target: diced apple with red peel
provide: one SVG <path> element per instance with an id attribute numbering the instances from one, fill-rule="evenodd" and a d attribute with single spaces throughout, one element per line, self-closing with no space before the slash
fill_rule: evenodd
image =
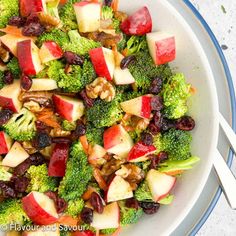
<path id="1" fill-rule="evenodd" d="M 34 231 L 24 231 L 22 234 L 22 236 L 60 236 L 60 234 L 59 225 L 55 224 L 56 225 L 48 225 L 48 227 L 41 227 Z"/>
<path id="2" fill-rule="evenodd" d="M 14 84 L 6 85 L 0 90 L 0 105 L 2 108 L 6 108 L 11 110 L 14 112 L 19 112 L 22 106 L 22 104 L 19 100 L 18 98 L 21 92 L 20 81 L 18 80 L 16 80 L 12 83 Z"/>
<path id="3" fill-rule="evenodd" d="M 117 202 L 114 202 L 104 207 L 104 210 L 102 214 L 98 214 L 97 212 L 94 212 L 93 219 L 93 223 L 92 221 L 91 226 L 97 229 L 117 228 L 119 227 L 120 221 L 120 211 L 119 206 Z"/>
<path id="4" fill-rule="evenodd" d="M 79 29 L 80 32 L 84 33 L 88 32 L 92 32 L 97 31 L 100 27 L 101 6 L 101 4 L 96 2 L 94 2 L 82 1 L 74 4 L 74 8 L 78 25 Z"/>
<path id="5" fill-rule="evenodd" d="M 57 113 L 63 118 L 69 121 L 75 121 L 83 116 L 84 112 L 84 105 L 82 101 L 78 99 L 64 96 L 54 95 L 52 96 L 53 100 L 56 110 Z"/>
<path id="6" fill-rule="evenodd" d="M 172 35 L 162 32 L 155 32 L 147 34 L 147 41 L 149 49 L 150 55 L 152 56 L 153 60 L 156 65 L 160 65 L 173 61 L 176 57 L 176 50 L 175 37 Z"/>
<path id="7" fill-rule="evenodd" d="M 21 16 L 26 17 L 33 13 L 42 12 L 46 13 L 47 12 L 46 5 L 46 1 L 44 0 L 20 0 L 19 5 L 20 3 L 20 12 Z"/>
<path id="8" fill-rule="evenodd" d="M 134 78 L 130 72 L 128 68 L 122 69 L 120 68 L 120 64 L 124 56 L 118 52 L 117 52 L 115 56 L 115 60 L 116 66 L 114 72 L 114 81 L 116 85 L 122 85 L 135 83 L 135 79 Z"/>
<path id="9" fill-rule="evenodd" d="M 135 144 L 129 153 L 127 159 L 130 162 L 140 162 L 148 160 L 148 155 L 153 154 L 156 150 L 155 146 L 151 145 L 146 145 L 140 141 L 139 142 Z"/>
<path id="10" fill-rule="evenodd" d="M 174 186 L 176 181 L 176 177 L 171 176 L 153 169 L 152 169 L 147 173 L 146 180 L 147 182 L 152 195 L 153 200 L 156 202 L 157 202 L 166 197 L 170 192 Z"/>
<path id="11" fill-rule="evenodd" d="M 22 200 L 23 208 L 28 217 L 35 223 L 39 225 L 49 225 L 54 223 L 58 221 L 58 216 L 54 202 L 54 201 L 47 196 L 45 194 L 33 191 L 26 196 L 22 198 Z"/>
<path id="12" fill-rule="evenodd" d="M 72 233 L 72 236 L 96 236 L 94 232 L 93 234 L 93 232 L 89 230 L 84 230 L 86 231 L 77 231 Z"/>
<path id="13" fill-rule="evenodd" d="M 4 166 L 11 167 L 13 168 L 17 166 L 26 160 L 29 156 L 29 155 L 22 146 L 19 142 L 15 142 L 12 146 L 11 148 L 7 154 L 4 158 L 2 162 L 3 167 Z"/>
<path id="14" fill-rule="evenodd" d="M 133 196 L 133 192 L 131 187 L 129 183 L 120 176 L 115 176 L 110 183 L 106 194 L 106 201 L 109 202 L 113 202 L 126 199 L 134 197 Z"/>
<path id="15" fill-rule="evenodd" d="M 104 147 L 107 151 L 108 152 L 120 156 L 118 157 L 126 158 L 126 157 L 133 146 L 133 141 L 129 134 L 128 133 L 123 127 L 122 125 L 115 125 L 105 130 L 103 137 L 104 141 Z"/>
<path id="16" fill-rule="evenodd" d="M 115 68 L 115 60 L 114 53 L 112 50 L 102 47 L 99 48 L 91 49 L 89 53 L 92 62 L 95 70 L 98 76 L 103 77 L 104 77 L 108 80 L 112 80 Z"/>
<path id="17" fill-rule="evenodd" d="M 48 171 L 48 175 L 50 176 L 57 177 L 64 177 L 65 175 L 66 165 L 69 154 L 69 145 L 64 143 L 65 144 L 56 144 L 53 149 L 52 155 L 50 159 Z"/>
<path id="18" fill-rule="evenodd" d="M 103 147 L 97 144 L 95 144 L 92 149 L 91 153 L 89 155 L 88 159 L 89 163 L 95 165 L 95 166 L 104 164 L 106 160 L 103 158 L 107 152 Z"/>
<path id="19" fill-rule="evenodd" d="M 0 131 L 0 155 L 5 154 L 7 154 L 9 151 L 12 145 L 13 141 L 4 131 Z"/>
<path id="20" fill-rule="evenodd" d="M 142 7 L 142 8 L 138 10 L 127 18 L 126 20 L 122 22 L 121 27 L 121 29 L 125 34 L 130 35 L 137 35 L 139 36 L 144 35 L 152 31 L 152 19 L 149 11 L 147 7 Z"/>
<path id="21" fill-rule="evenodd" d="M 151 100 L 152 96 L 150 95 L 145 95 L 120 103 L 122 110 L 129 114 L 138 116 L 142 118 L 145 118 L 150 119 L 151 117 L 151 110 L 152 112 L 151 105 Z"/>
<path id="22" fill-rule="evenodd" d="M 17 55 L 19 63 L 19 65 L 22 71 L 25 75 L 35 75 L 40 71 L 43 69 L 39 56 L 39 50 L 36 45 L 31 41 L 33 40 L 26 40 L 17 43 Z"/>
<path id="23" fill-rule="evenodd" d="M 49 91 L 54 90 L 58 88 L 57 83 L 54 79 L 42 79 L 36 78 L 38 79 L 32 79 L 32 87 L 31 85 L 30 91 Z"/>
<path id="24" fill-rule="evenodd" d="M 42 62 L 42 63 L 46 63 L 53 60 L 59 59 L 63 56 L 63 52 L 59 45 L 53 41 L 45 41 L 39 51 L 39 55 Z"/>

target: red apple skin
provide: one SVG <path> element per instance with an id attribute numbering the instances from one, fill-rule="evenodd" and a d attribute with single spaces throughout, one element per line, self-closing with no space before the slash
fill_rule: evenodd
<path id="1" fill-rule="evenodd" d="M 25 16 L 24 17 L 31 15 L 30 14 L 44 11 L 43 3 L 41 2 L 44 0 L 20 0 L 20 12 L 21 16 Z"/>
<path id="2" fill-rule="evenodd" d="M 149 146 L 144 144 L 143 142 L 139 141 L 139 142 L 135 144 L 129 153 L 127 159 L 129 161 L 131 161 L 140 157 L 147 155 L 149 153 L 151 153 L 155 151 L 156 150 L 155 146 L 151 145 Z"/>
<path id="3" fill-rule="evenodd" d="M 92 2 L 86 1 L 80 1 L 82 2 L 78 2 L 73 5 L 78 6 L 80 6 L 81 7 L 91 3 Z"/>
<path id="4" fill-rule="evenodd" d="M 2 96 L 0 96 L 0 106 L 6 109 L 9 109 L 15 113 L 18 112 L 16 109 L 12 99 L 11 98 L 7 98 Z"/>
<path id="5" fill-rule="evenodd" d="M 107 150 L 111 148 L 120 143 L 120 137 L 121 133 L 120 131 L 120 127 L 119 125 L 115 125 L 109 128 L 105 131 L 103 136 L 104 144 L 104 148 Z M 117 137 L 117 139 L 114 139 L 114 137 Z"/>
<path id="6" fill-rule="evenodd" d="M 130 35 L 135 35 L 139 36 L 144 35 L 152 31 L 152 20 L 151 16 L 147 7 L 143 7 L 137 11 L 133 14 L 128 17 L 121 25 L 121 29 L 125 34 Z"/>
<path id="7" fill-rule="evenodd" d="M 61 58 L 63 56 L 63 52 L 59 45 L 53 41 L 46 41 L 48 42 L 44 42 L 44 44 L 48 49 L 54 58 L 57 59 Z"/>
<path id="8" fill-rule="evenodd" d="M 84 230 L 86 231 L 80 231 L 74 232 L 73 231 L 72 236 L 95 236 L 95 232 L 94 234 L 93 232 L 89 230 Z"/>
<path id="9" fill-rule="evenodd" d="M 55 223 L 59 219 L 51 215 L 42 208 L 40 206 L 36 201 L 34 197 L 33 193 L 31 193 L 29 194 L 23 198 L 22 199 L 22 203 L 23 209 L 31 220 L 35 223 L 39 225 L 49 225 Z"/>
<path id="10" fill-rule="evenodd" d="M 63 143 L 65 144 L 56 144 L 53 150 L 52 157 L 51 155 L 48 171 L 48 175 L 54 177 L 63 177 L 65 176 L 66 164 L 69 154 L 69 144 Z"/>
<path id="11" fill-rule="evenodd" d="M 5 154 L 6 154 L 10 151 L 9 150 L 5 137 L 5 133 L 2 131 L 0 131 L 0 155 Z"/>
<path id="12" fill-rule="evenodd" d="M 112 78 L 108 69 L 105 59 L 104 55 L 103 50 L 102 48 L 96 48 L 91 50 L 90 50 L 89 54 L 95 70 L 97 75 L 103 77 L 104 77 L 108 80 L 112 80 Z"/>
<path id="13" fill-rule="evenodd" d="M 168 193 L 162 195 L 155 199 L 156 203 L 157 202 L 163 199 L 168 196 L 171 191 L 174 187 L 177 179 L 175 179 L 175 182 L 174 180 L 173 184 Z"/>
<path id="14" fill-rule="evenodd" d="M 151 105 L 151 101 L 152 97 L 150 96 L 143 96 L 142 99 L 142 105 L 141 112 L 141 116 L 148 119 L 151 117 L 151 110 L 152 112 Z"/>

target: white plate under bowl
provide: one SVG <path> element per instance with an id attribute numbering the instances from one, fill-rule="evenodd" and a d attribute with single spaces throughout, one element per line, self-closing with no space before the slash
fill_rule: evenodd
<path id="1" fill-rule="evenodd" d="M 212 71 L 205 52 L 202 46 L 194 32 L 183 15 L 180 14 L 173 1 L 153 0 L 140 0 L 132 1 L 120 0 L 120 10 L 130 13 L 145 5 L 150 9 L 153 21 L 153 31 L 160 30 L 175 35 L 177 43 L 177 57 L 174 63 L 171 63 L 171 67 L 177 72 L 183 72 L 186 76 L 191 84 L 197 89 L 197 94 L 191 99 L 190 113 L 196 121 L 197 126 L 193 133 L 192 153 L 201 158 L 201 162 L 192 170 L 185 173 L 182 177 L 178 179 L 175 189 L 174 188 L 175 200 L 171 206 L 162 206 L 157 215 L 145 216 L 139 223 L 124 230 L 123 235 L 136 236 L 151 235 L 170 235 L 181 223 L 192 208 L 200 195 L 211 171 L 214 154 L 217 146 L 218 132 L 218 122 L 217 118 L 218 106 L 215 83 Z"/>

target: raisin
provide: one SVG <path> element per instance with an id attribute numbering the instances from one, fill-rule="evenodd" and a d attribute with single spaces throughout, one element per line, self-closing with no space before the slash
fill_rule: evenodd
<path id="1" fill-rule="evenodd" d="M 79 55 L 70 51 L 68 51 L 64 52 L 64 55 L 63 55 L 67 63 L 71 65 L 83 65 L 84 61 L 83 57 L 82 57 Z"/>
<path id="2" fill-rule="evenodd" d="M 160 206 L 160 204 L 159 203 L 151 202 L 140 202 L 140 205 L 144 212 L 144 213 L 149 215 L 154 214 L 157 212 Z"/>
<path id="3" fill-rule="evenodd" d="M 93 219 L 93 210 L 91 208 L 85 207 L 84 207 L 80 215 L 81 219 L 84 223 L 88 224 L 92 223 Z"/>
<path id="4" fill-rule="evenodd" d="M 8 70 L 6 70 L 5 72 L 4 70 L 4 75 L 3 80 L 5 84 L 12 84 L 14 80 L 13 74 Z"/>
<path id="5" fill-rule="evenodd" d="M 38 131 L 47 131 L 49 127 L 43 122 L 38 120 L 35 122 L 36 128 Z"/>
<path id="6" fill-rule="evenodd" d="M 195 122 L 193 118 L 189 116 L 185 116 L 181 118 L 176 121 L 176 129 L 187 131 L 190 131 L 194 129 L 195 127 Z"/>
<path id="7" fill-rule="evenodd" d="M 167 153 L 163 151 L 162 151 L 160 152 L 159 152 L 157 156 L 159 160 L 159 162 L 166 162 L 164 161 L 168 160 L 168 153 Z"/>
<path id="8" fill-rule="evenodd" d="M 114 0 L 104 0 L 105 7 L 106 6 L 107 6 L 111 7 L 112 1 Z"/>
<path id="9" fill-rule="evenodd" d="M 144 144 L 149 146 L 153 144 L 153 136 L 149 133 L 146 132 L 141 134 L 141 139 Z"/>
<path id="10" fill-rule="evenodd" d="M 0 181 L 0 191 L 4 197 L 9 198 L 14 198 L 18 195 L 17 194 L 13 188 L 9 186 L 10 183 L 8 182 Z"/>
<path id="11" fill-rule="evenodd" d="M 160 128 L 156 126 L 154 122 L 151 122 L 148 127 L 149 131 L 154 135 L 158 135 L 156 134 L 160 133 Z"/>
<path id="12" fill-rule="evenodd" d="M 8 109 L 4 109 L 0 111 L 0 126 L 4 125 L 5 124 L 9 121 L 13 114 L 14 113 L 10 110 Z"/>
<path id="13" fill-rule="evenodd" d="M 70 143 L 73 141 L 69 138 L 61 137 L 55 137 L 53 138 L 52 139 L 52 143 Z"/>
<path id="14" fill-rule="evenodd" d="M 127 199 L 125 202 L 125 206 L 129 208 L 133 208 L 137 210 L 139 207 L 139 202 L 134 198 L 129 198 L 131 199 Z"/>
<path id="15" fill-rule="evenodd" d="M 31 161 L 28 159 L 26 160 L 20 164 L 16 167 L 15 167 L 14 171 L 14 175 L 19 176 L 25 175 L 24 174 L 31 165 Z"/>
<path id="16" fill-rule="evenodd" d="M 39 23 L 32 22 L 28 24 L 29 25 L 24 26 L 22 30 L 22 34 L 25 36 L 39 36 L 45 31 L 45 27 Z"/>
<path id="17" fill-rule="evenodd" d="M 78 120 L 77 123 L 76 128 L 72 133 L 72 139 L 75 140 L 82 136 L 86 134 L 86 127 L 81 120 Z"/>
<path id="18" fill-rule="evenodd" d="M 96 211 L 100 214 L 102 214 L 104 209 L 103 203 L 101 198 L 99 194 L 95 192 L 94 191 L 91 195 L 90 200 L 90 202 L 94 209 Z"/>
<path id="19" fill-rule="evenodd" d="M 26 190 L 30 181 L 29 180 L 28 178 L 24 176 L 23 177 L 19 177 L 13 176 L 15 177 L 12 177 L 11 181 L 13 182 L 14 186 L 14 188 L 17 192 L 22 193 L 26 192 Z"/>
<path id="20" fill-rule="evenodd" d="M 10 25 L 18 27 L 18 28 L 23 27 L 26 22 L 26 18 L 25 18 L 18 16 L 13 16 L 9 19 L 8 24 L 9 25 Z"/>
<path id="21" fill-rule="evenodd" d="M 31 163 L 31 165 L 33 165 L 37 166 L 41 165 L 45 163 L 45 159 L 43 155 L 41 153 L 37 152 L 35 153 L 30 155 L 29 159 Z"/>
<path id="22" fill-rule="evenodd" d="M 48 133 L 44 132 L 38 132 L 32 142 L 33 148 L 34 146 L 37 150 L 41 150 L 51 145 L 52 143 L 51 137 L 50 137 Z"/>
<path id="23" fill-rule="evenodd" d="M 131 56 L 124 57 L 121 62 L 120 64 L 120 68 L 123 70 L 127 68 L 128 68 L 128 67 L 131 63 L 135 62 L 136 58 L 134 55 L 129 55 Z"/>
<path id="24" fill-rule="evenodd" d="M 56 205 L 57 213 L 61 213 L 64 212 L 68 205 L 66 201 L 62 198 L 60 198 L 58 197 L 56 201 Z"/>
<path id="25" fill-rule="evenodd" d="M 26 91 L 30 90 L 30 89 L 32 86 L 32 79 L 30 77 L 26 75 L 22 75 L 21 78 L 21 82 L 20 80 L 21 84 L 21 88 Z"/>
<path id="26" fill-rule="evenodd" d="M 27 17 L 25 25 L 29 25 L 31 23 L 40 23 L 40 20 L 37 14 L 38 13 L 33 13 Z"/>
<path id="27" fill-rule="evenodd" d="M 93 106 L 94 104 L 94 102 L 95 100 L 89 97 L 88 96 L 86 92 L 86 90 L 82 90 L 80 93 L 80 95 L 84 102 L 86 107 L 89 108 Z"/>
<path id="28" fill-rule="evenodd" d="M 166 131 L 167 131 L 172 128 L 175 128 L 176 126 L 175 121 L 164 118 L 163 118 L 161 122 L 161 130 L 165 132 Z"/>
<path id="29" fill-rule="evenodd" d="M 149 92 L 153 94 L 157 94 L 161 92 L 162 88 L 162 85 L 163 83 L 162 79 L 158 78 L 154 78 L 151 83 L 149 90 Z"/>
<path id="30" fill-rule="evenodd" d="M 148 156 L 150 159 L 151 160 L 150 169 L 156 169 L 158 167 L 160 160 L 158 156 L 154 154 Z"/>
<path id="31" fill-rule="evenodd" d="M 151 103 L 151 109 L 154 111 L 158 111 L 162 110 L 163 106 L 163 100 L 161 96 L 154 96 L 153 98 L 152 96 Z"/>

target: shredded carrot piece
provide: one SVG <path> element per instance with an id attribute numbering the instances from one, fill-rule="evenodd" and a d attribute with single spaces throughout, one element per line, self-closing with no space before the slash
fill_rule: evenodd
<path id="1" fill-rule="evenodd" d="M 100 170 L 98 168 L 94 168 L 93 173 L 93 175 L 99 186 L 99 187 L 105 191 L 108 189 L 106 188 L 108 188 L 106 183 L 104 179 L 101 174 Z"/>
<path id="2" fill-rule="evenodd" d="M 60 0 L 60 4 L 64 4 L 67 3 L 67 0 Z"/>
<path id="3" fill-rule="evenodd" d="M 86 191 L 87 192 L 84 192 L 83 196 L 82 194 L 82 199 L 86 201 L 90 199 L 92 193 L 97 191 L 94 189 L 96 188 L 94 188 L 90 186 L 89 185 Z"/>
<path id="4" fill-rule="evenodd" d="M 191 94 L 193 95 L 197 93 L 197 89 L 195 87 L 191 86 L 190 91 Z"/>
<path id="5" fill-rule="evenodd" d="M 77 226 L 78 221 L 76 220 L 78 219 L 75 219 L 68 215 L 64 215 L 62 216 L 58 219 L 58 223 L 59 223 L 66 226 Z"/>
<path id="6" fill-rule="evenodd" d="M 185 171 L 181 170 L 175 170 L 177 171 L 163 172 L 165 173 L 172 176 L 179 175 L 177 174 L 181 174 Z"/>
<path id="7" fill-rule="evenodd" d="M 79 139 L 83 148 L 84 152 L 87 154 L 88 154 L 89 145 L 86 135 L 84 135 L 79 138 Z"/>
<path id="8" fill-rule="evenodd" d="M 126 48 L 122 51 L 122 55 L 126 57 L 128 53 L 128 49 Z"/>
<path id="9" fill-rule="evenodd" d="M 119 4 L 119 0 L 113 0 L 111 6 L 114 11 L 118 11 Z"/>

